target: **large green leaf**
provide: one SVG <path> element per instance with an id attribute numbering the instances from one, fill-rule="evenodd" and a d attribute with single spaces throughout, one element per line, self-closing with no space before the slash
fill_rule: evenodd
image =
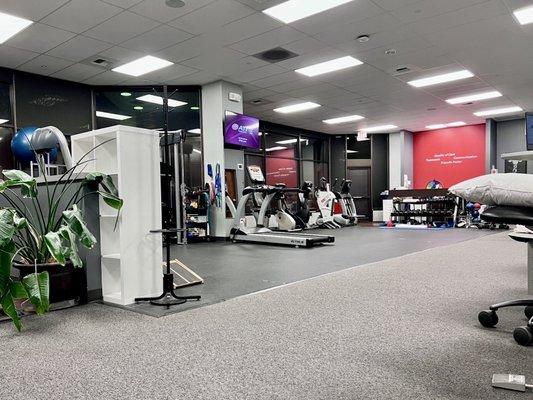
<path id="1" fill-rule="evenodd" d="M 114 209 L 119 210 L 122 208 L 123 204 L 123 200 L 120 198 L 111 194 L 106 192 L 98 191 L 98 192 L 102 197 L 105 203 Z"/>
<path id="2" fill-rule="evenodd" d="M 14 214 L 12 210 L 6 209 L 0 209 L 0 248 L 4 246 L 11 241 L 14 234 L 16 230 L 14 219 Z"/>
<path id="3" fill-rule="evenodd" d="M 28 275 L 23 278 L 22 282 L 28 294 L 30 302 L 34 305 L 36 313 L 39 315 L 46 313 L 49 309 L 50 304 L 49 301 L 49 275 L 47 271 L 37 273 L 33 273 Z"/>
<path id="4" fill-rule="evenodd" d="M 22 328 L 22 324 L 21 323 L 20 318 L 14 304 L 14 299 L 9 291 L 5 293 L 0 302 L 2 306 L 3 312 L 12 319 L 13 323 L 18 331 L 20 332 Z"/>
<path id="5" fill-rule="evenodd" d="M 0 298 L 4 296 L 9 290 L 9 287 L 12 264 L 14 255 L 16 250 L 13 241 L 11 241 L 5 245 L 0 247 Z"/>
<path id="6" fill-rule="evenodd" d="M 28 294 L 22 282 L 18 281 L 11 280 L 9 284 L 10 292 L 13 299 L 26 299 L 28 298 Z"/>
<path id="7" fill-rule="evenodd" d="M 44 237 L 44 241 L 49 252 L 55 258 L 57 262 L 64 266 L 66 262 L 65 250 L 62 243 L 62 236 L 57 232 L 48 232 Z"/>
<path id="8" fill-rule="evenodd" d="M 98 172 L 93 172 L 86 175 L 85 180 L 88 182 L 94 182 L 99 184 L 104 190 L 106 192 L 118 197 L 118 191 L 111 177 L 111 176 Z"/>
<path id="9" fill-rule="evenodd" d="M 77 237 L 82 244 L 89 249 L 92 248 L 97 241 L 93 234 L 90 232 L 85 223 L 81 212 L 76 205 L 73 205 L 72 208 L 63 212 L 63 218 L 66 224 Z"/>
<path id="10" fill-rule="evenodd" d="M 76 234 L 67 226 L 62 226 L 59 231 L 60 234 L 67 243 L 67 244 L 64 248 L 66 249 L 65 256 L 69 258 L 72 262 L 75 267 L 82 267 L 83 265 L 82 261 L 78 255 L 76 239 Z"/>
<path id="11" fill-rule="evenodd" d="M 18 170 L 4 170 L 3 174 L 8 180 L 0 182 L 0 192 L 2 192 L 6 189 L 10 187 L 20 187 L 23 197 L 37 197 L 37 187 L 36 180 L 29 175 L 22 171 Z"/>

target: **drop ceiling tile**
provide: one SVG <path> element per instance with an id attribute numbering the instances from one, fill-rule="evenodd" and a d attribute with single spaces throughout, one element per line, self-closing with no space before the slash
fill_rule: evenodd
<path id="1" fill-rule="evenodd" d="M 85 32 L 84 35 L 100 40 L 116 44 L 120 43 L 150 30 L 159 25 L 157 22 L 142 16 L 127 11 L 121 13 Z"/>
<path id="2" fill-rule="evenodd" d="M 295 72 L 291 71 L 283 73 L 264 78 L 251 82 L 252 84 L 262 88 L 269 88 L 269 87 L 285 83 L 288 83 L 296 79 L 300 79 Z"/>
<path id="3" fill-rule="evenodd" d="M 247 54 L 252 55 L 277 47 L 285 47 L 286 44 L 300 40 L 307 36 L 303 33 L 289 26 L 284 26 L 236 43 L 229 46 L 233 49 Z"/>
<path id="4" fill-rule="evenodd" d="M 236 21 L 223 26 L 208 33 L 217 37 L 217 40 L 224 45 L 230 45 L 283 26 L 283 24 L 261 13 L 255 13 Z"/>
<path id="5" fill-rule="evenodd" d="M 193 58 L 201 55 L 210 53 L 221 47 L 221 44 L 219 43 L 217 38 L 213 38 L 203 35 L 192 38 L 173 46 L 168 47 L 160 51 L 155 55 L 175 62 L 179 62 Z"/>
<path id="6" fill-rule="evenodd" d="M 169 22 L 169 24 L 175 27 L 191 33 L 195 35 L 199 35 L 213 30 L 224 25 L 243 18 L 256 12 L 255 10 L 234 0 L 219 0 L 193 11 L 181 17 Z"/>
<path id="7" fill-rule="evenodd" d="M 80 35 L 75 37 L 51 50 L 47 54 L 49 55 L 66 59 L 73 61 L 80 61 L 105 50 L 113 46 L 110 44 Z"/>
<path id="8" fill-rule="evenodd" d="M 120 7 L 124 9 L 127 9 L 134 6 L 135 5 L 139 4 L 142 0 L 101 0 L 109 4 L 111 4 Z"/>
<path id="9" fill-rule="evenodd" d="M 202 0 L 186 1 L 185 6 L 178 8 L 173 8 L 166 5 L 165 1 L 145 0 L 129 9 L 133 12 L 160 22 L 166 23 L 206 5 L 211 3 L 215 0 Z M 209 23 L 207 20 L 202 23 Z"/>
<path id="10" fill-rule="evenodd" d="M 111 71 L 106 71 L 87 79 L 82 82 L 90 85 L 115 85 L 123 81 L 125 75 L 121 74 Z"/>
<path id="11" fill-rule="evenodd" d="M 0 66 L 4 67 L 13 68 L 30 60 L 36 57 L 40 54 L 38 53 L 7 46 L 5 45 L 0 45 Z"/>
<path id="12" fill-rule="evenodd" d="M 74 64 L 51 75 L 54 77 L 67 80 L 80 82 L 91 77 L 96 75 L 102 73 L 102 69 L 95 67 L 83 64 Z"/>
<path id="13" fill-rule="evenodd" d="M 35 52 L 43 53 L 74 37 L 76 34 L 39 23 L 35 23 L 4 43 L 7 45 Z"/>
<path id="14" fill-rule="evenodd" d="M 204 71 L 199 72 L 185 76 L 173 78 L 168 81 L 168 84 L 177 85 L 203 85 L 220 80 L 219 76 L 215 74 L 211 74 Z"/>
<path id="15" fill-rule="evenodd" d="M 39 0 L 2 0 L 0 8 L 4 12 L 28 19 L 33 21 L 37 21 L 49 14 L 70 0 L 45 0 L 47 1 Z"/>
<path id="16" fill-rule="evenodd" d="M 121 65 L 142 57 L 145 55 L 144 53 L 125 48 L 118 46 L 114 46 L 101 52 L 97 53 L 100 58 L 111 60 L 114 65 Z"/>
<path id="17" fill-rule="evenodd" d="M 39 56 L 17 67 L 17 69 L 22 71 L 29 72 L 42 75 L 50 75 L 58 71 L 67 67 L 72 64 L 72 62 L 59 58 L 53 57 L 46 55 L 39 55 Z"/>
<path id="18" fill-rule="evenodd" d="M 184 31 L 166 25 L 162 25 L 152 30 L 135 37 L 120 44 L 124 47 L 142 52 L 153 53 L 165 48 L 182 42 L 192 37 L 192 35 Z"/>
<path id="19" fill-rule="evenodd" d="M 98 0 L 72 0 L 46 17 L 41 22 L 58 28 L 78 33 L 85 31 L 101 23 L 122 11 L 122 9 Z"/>
<path id="20" fill-rule="evenodd" d="M 252 57 L 242 57 L 242 54 L 231 49 L 222 47 L 215 49 L 208 53 L 204 53 L 197 57 L 181 62 L 181 64 L 194 68 L 223 76 L 228 76 L 256 68 L 267 64 L 267 63 Z"/>
<path id="21" fill-rule="evenodd" d="M 391 11 L 392 15 L 406 23 L 412 22 L 458 10 L 464 9 L 470 6 L 487 2 L 489 0 L 448 0 L 444 1 L 438 0 L 425 0 L 410 4 L 409 4 L 404 7 Z"/>
<path id="22" fill-rule="evenodd" d="M 420 2 L 420 0 L 373 0 L 374 3 L 380 7 L 384 9 L 389 11 L 398 9 L 403 8 L 414 3 Z"/>
<path id="23" fill-rule="evenodd" d="M 234 79 L 239 82 L 250 82 L 277 74 L 286 72 L 286 70 L 274 64 L 268 64 L 268 65 L 247 71 L 241 74 L 233 75 L 228 76 Z"/>

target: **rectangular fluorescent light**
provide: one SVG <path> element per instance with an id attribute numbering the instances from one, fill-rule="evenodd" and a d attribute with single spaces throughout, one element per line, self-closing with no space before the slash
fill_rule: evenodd
<path id="1" fill-rule="evenodd" d="M 281 150 L 287 149 L 287 147 L 281 146 L 276 146 L 274 147 L 268 148 L 264 151 L 269 152 Z"/>
<path id="2" fill-rule="evenodd" d="M 5 42 L 12 37 L 26 28 L 33 23 L 33 21 L 3 13 L 0 13 L 0 44 Z"/>
<path id="3" fill-rule="evenodd" d="M 96 111 L 96 116 L 101 118 L 105 118 L 110 119 L 123 121 L 122 120 L 130 119 L 132 117 L 130 116 L 123 115 L 111 113 L 100 111 Z"/>
<path id="4" fill-rule="evenodd" d="M 431 130 L 438 129 L 446 128 L 446 124 L 433 124 L 435 125 L 430 125 L 426 126 L 426 128 Z"/>
<path id="5" fill-rule="evenodd" d="M 0 119 L 0 124 L 3 124 L 9 121 L 10 120 L 4 119 Z"/>
<path id="6" fill-rule="evenodd" d="M 480 117 L 496 115 L 509 114 L 523 111 L 522 107 L 514 106 L 513 107 L 509 107 L 492 109 L 479 111 L 474 113 L 474 115 Z"/>
<path id="7" fill-rule="evenodd" d="M 458 71 L 434 76 L 415 80 L 407 82 L 410 85 L 419 88 L 449 82 L 455 81 L 472 77 L 475 75 L 473 73 L 467 70 Z"/>
<path id="8" fill-rule="evenodd" d="M 322 106 L 318 104 L 311 102 L 303 102 L 305 103 L 300 103 L 274 109 L 275 112 L 286 114 L 289 113 L 298 112 L 312 109 L 317 108 Z"/>
<path id="9" fill-rule="evenodd" d="M 364 119 L 364 117 L 363 116 L 355 115 L 350 115 L 352 116 L 348 116 L 335 118 L 323 120 L 324 123 L 329 124 L 338 124 L 358 121 Z"/>
<path id="10" fill-rule="evenodd" d="M 197 134 L 201 134 L 201 130 L 200 128 L 196 128 L 194 129 L 188 130 L 188 133 Z"/>
<path id="11" fill-rule="evenodd" d="M 491 91 L 459 97 L 448 99 L 445 101 L 450 104 L 461 104 L 478 101 L 486 100 L 496 98 L 503 96 L 500 92 L 496 91 Z"/>
<path id="12" fill-rule="evenodd" d="M 305 75 L 309 77 L 313 77 L 327 73 L 345 69 L 349 68 L 363 64 L 361 61 L 351 56 L 346 56 L 339 58 L 335 59 L 295 70 L 295 72 Z"/>
<path id="13" fill-rule="evenodd" d="M 445 124 L 435 124 L 426 126 L 426 128 L 430 130 L 447 128 L 448 127 L 458 127 L 466 125 L 466 123 L 462 121 L 456 121 L 454 122 L 453 122 Z"/>
<path id="14" fill-rule="evenodd" d="M 358 153 L 358 151 L 352 150 L 346 150 L 346 153 L 350 154 L 357 153 Z"/>
<path id="15" fill-rule="evenodd" d="M 354 0 L 290 0 L 262 11 L 271 17 L 288 24 L 293 22 L 322 12 L 352 1 Z"/>
<path id="16" fill-rule="evenodd" d="M 390 124 L 388 125 L 383 125 L 379 126 L 369 127 L 362 129 L 361 128 L 361 132 L 371 133 L 380 132 L 384 132 L 396 129 L 398 128 L 398 126 Z"/>
<path id="17" fill-rule="evenodd" d="M 276 141 L 277 144 L 290 144 L 295 143 L 299 140 L 295 138 L 293 139 L 289 139 L 280 141 Z"/>
<path id="18" fill-rule="evenodd" d="M 532 6 L 524 8 L 513 11 L 513 13 L 516 18 L 521 25 L 525 25 L 528 24 L 533 23 L 533 6 Z"/>
<path id="19" fill-rule="evenodd" d="M 174 63 L 163 59 L 151 56 L 146 56 L 123 65 L 112 69 L 112 71 L 125 74 L 136 77 L 167 67 L 174 64 Z"/>
<path id="20" fill-rule="evenodd" d="M 162 105 L 163 105 L 163 98 L 159 96 L 148 94 L 149 95 L 145 95 L 138 97 L 137 96 L 137 100 L 143 101 L 155 104 Z M 188 103 L 172 99 L 168 99 L 168 103 L 169 107 L 179 107 L 187 104 Z"/>
<path id="21" fill-rule="evenodd" d="M 467 124 L 463 121 L 455 121 L 457 122 L 452 122 L 445 125 L 448 127 L 457 127 L 464 126 Z"/>
<path id="22" fill-rule="evenodd" d="M 201 151 L 197 149 L 193 149 L 192 151 L 199 154 L 203 154 L 202 153 Z"/>

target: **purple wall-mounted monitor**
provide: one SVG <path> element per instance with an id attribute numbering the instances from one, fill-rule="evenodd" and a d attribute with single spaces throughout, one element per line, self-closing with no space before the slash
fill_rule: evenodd
<path id="1" fill-rule="evenodd" d="M 257 149 L 261 149 L 261 139 L 259 135 L 259 119 L 252 117 L 226 111 L 224 129 L 224 135 L 225 143 L 231 145 L 242 147 Z"/>

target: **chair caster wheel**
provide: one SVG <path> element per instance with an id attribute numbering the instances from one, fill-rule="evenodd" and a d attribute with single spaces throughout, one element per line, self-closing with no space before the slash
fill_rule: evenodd
<path id="1" fill-rule="evenodd" d="M 513 333 L 514 338 L 517 343 L 523 346 L 528 346 L 533 344 L 533 328 L 525 326 L 523 326 L 515 329 Z"/>
<path id="2" fill-rule="evenodd" d="M 480 323 L 482 326 L 490 328 L 496 326 L 499 320 L 499 319 L 495 311 L 487 310 L 483 310 L 485 311 L 481 311 L 478 315 L 478 319 Z"/>
<path id="3" fill-rule="evenodd" d="M 524 311 L 525 315 L 526 315 L 527 319 L 529 319 L 533 318 L 533 306 L 527 306 Z"/>

